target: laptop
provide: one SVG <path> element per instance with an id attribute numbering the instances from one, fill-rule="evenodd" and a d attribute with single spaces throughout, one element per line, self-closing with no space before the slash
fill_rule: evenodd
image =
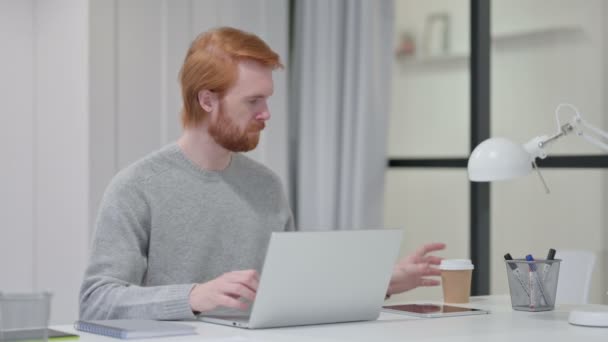
<path id="1" fill-rule="evenodd" d="M 252 329 L 345 322 L 374 320 L 378 318 L 398 254 L 401 242 L 402 231 L 397 229 L 308 232 L 275 232 L 271 236 L 255 300 L 252 306 L 250 314 L 238 316 L 218 315 L 201 315 L 197 319 L 207 322 Z"/>

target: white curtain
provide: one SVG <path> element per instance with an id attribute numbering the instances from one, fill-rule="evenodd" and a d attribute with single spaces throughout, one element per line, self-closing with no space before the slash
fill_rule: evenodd
<path id="1" fill-rule="evenodd" d="M 382 227 L 383 217 L 384 178 L 387 164 L 386 146 L 387 122 L 389 112 L 392 56 L 393 18 L 393 0 L 313 0 L 295 2 L 295 24 L 291 104 L 297 127 L 297 156 L 295 169 L 296 187 L 295 210 L 298 229 L 304 230 L 363 229 Z"/>

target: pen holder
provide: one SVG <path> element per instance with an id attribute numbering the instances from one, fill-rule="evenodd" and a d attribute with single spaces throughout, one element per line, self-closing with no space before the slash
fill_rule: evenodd
<path id="1" fill-rule="evenodd" d="M 47 341 L 48 337 L 48 326 L 50 314 L 50 302 L 51 294 L 46 292 L 38 293 L 8 294 L 0 292 L 0 341 L 21 341 L 25 340 L 30 341 Z"/>
<path id="2" fill-rule="evenodd" d="M 542 260 L 528 261 L 524 259 L 516 259 L 512 260 L 505 260 L 508 280 L 509 284 L 512 309 L 520 311 L 546 311 L 553 310 L 555 305 L 556 295 L 560 264 L 561 259 L 549 260 Z"/>

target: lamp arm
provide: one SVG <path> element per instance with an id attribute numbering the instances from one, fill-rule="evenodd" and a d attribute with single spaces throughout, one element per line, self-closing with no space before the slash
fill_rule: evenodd
<path id="1" fill-rule="evenodd" d="M 590 124 L 582 118 L 577 108 L 570 104 L 560 104 L 556 110 L 556 118 L 558 130 L 555 134 L 549 137 L 547 136 L 540 136 L 532 139 L 523 146 L 532 156 L 532 160 L 538 158 L 543 159 L 547 157 L 547 154 L 545 148 L 560 138 L 565 136 L 573 132 L 578 136 L 590 143 L 608 152 L 608 133 Z M 562 125 L 559 118 L 560 110 L 565 107 L 568 107 L 574 110 L 575 114 L 573 118 L 568 122 Z"/>
<path id="2" fill-rule="evenodd" d="M 576 130 L 576 134 L 586 140 L 590 143 L 608 152 L 608 144 L 600 139 L 608 140 L 608 133 L 598 128 L 591 125 L 579 116 L 574 118 L 573 122 L 575 123 Z M 590 134 L 584 131 L 586 129 L 595 134 L 596 136 Z M 599 138 L 595 137 L 599 135 Z"/>

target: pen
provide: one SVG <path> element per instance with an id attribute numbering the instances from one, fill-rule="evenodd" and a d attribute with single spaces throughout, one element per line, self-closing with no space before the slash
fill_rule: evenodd
<path id="1" fill-rule="evenodd" d="M 541 296 L 541 305 L 543 305 L 543 301 L 544 301 L 544 305 L 548 305 L 549 303 L 545 294 L 545 293 L 542 282 L 537 273 L 537 269 L 536 264 L 532 263 L 528 263 L 530 269 L 529 273 L 530 281 L 532 288 L 531 293 L 534 294 L 534 286 L 532 286 L 532 282 L 536 282 L 537 286 L 536 286 L 540 292 Z M 526 256 L 526 260 L 530 262 L 534 262 L 534 258 L 529 254 L 527 255 Z M 532 302 L 531 300 L 531 305 L 533 305 Z"/>
<path id="2" fill-rule="evenodd" d="M 519 282 L 524 290 L 529 299 L 530 298 L 530 294 L 529 290 L 524 281 L 522 278 L 521 271 L 520 273 L 519 269 L 515 263 L 507 263 L 507 264 L 511 270 L 511 271 Z M 510 253 L 506 253 L 504 256 L 505 261 L 506 260 L 513 260 L 512 255 L 511 257 Z"/>

